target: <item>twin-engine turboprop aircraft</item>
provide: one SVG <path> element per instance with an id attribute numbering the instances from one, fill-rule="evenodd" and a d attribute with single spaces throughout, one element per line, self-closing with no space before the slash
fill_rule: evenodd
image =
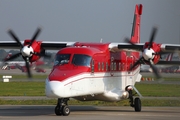
<path id="1" fill-rule="evenodd" d="M 74 98 L 78 100 L 86 101 L 90 100 L 113 101 L 118 101 L 126 99 L 130 99 L 130 106 L 134 107 L 135 111 L 141 111 L 141 101 L 139 97 L 135 97 L 132 93 L 134 89 L 139 96 L 142 96 L 135 87 L 135 82 L 140 82 L 141 78 L 140 69 L 140 64 L 149 64 L 158 78 L 160 77 L 154 64 L 179 64 L 179 62 L 165 61 L 160 62 L 161 55 L 168 52 L 180 51 L 180 45 L 168 44 L 159 44 L 154 42 L 154 38 L 157 30 L 157 28 L 153 28 L 151 36 L 149 42 L 144 43 L 140 43 L 140 23 L 142 11 L 143 6 L 141 4 L 135 6 L 134 18 L 131 38 L 125 41 L 129 43 L 104 43 L 70 42 L 47 42 L 35 40 L 42 29 L 38 28 L 31 40 L 26 40 L 22 42 L 19 40 L 12 30 L 7 31 L 15 41 L 15 42 L 0 41 L 0 48 L 13 48 L 17 49 L 20 48 L 20 52 L 16 54 L 5 60 L 5 61 L 9 61 L 21 55 L 24 59 L 26 64 L 28 75 L 31 79 L 31 73 L 29 69 L 29 62 L 33 62 L 38 60 L 42 56 L 48 56 L 45 54 L 45 50 L 55 50 L 60 49 L 57 53 L 54 61 L 54 65 L 51 72 L 47 78 L 45 86 L 46 92 L 47 97 L 57 98 L 58 100 L 55 110 L 55 115 L 62 115 L 66 116 L 70 114 L 70 110 L 67 103 L 70 98 Z M 139 52 L 143 52 L 141 57 Z"/>

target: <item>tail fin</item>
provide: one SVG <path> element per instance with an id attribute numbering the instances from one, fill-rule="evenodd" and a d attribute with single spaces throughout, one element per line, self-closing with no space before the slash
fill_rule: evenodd
<path id="1" fill-rule="evenodd" d="M 143 6 L 142 5 L 141 3 L 140 5 L 136 5 L 135 8 L 134 17 L 132 30 L 131 37 L 131 42 L 135 43 L 139 43 L 140 41 L 140 23 L 142 11 Z"/>

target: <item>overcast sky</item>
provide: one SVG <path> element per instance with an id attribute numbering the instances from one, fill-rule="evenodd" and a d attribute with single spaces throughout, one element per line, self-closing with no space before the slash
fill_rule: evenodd
<path id="1" fill-rule="evenodd" d="M 51 41 L 63 41 L 98 42 L 102 38 L 104 42 L 123 42 L 124 37 L 130 37 L 135 5 L 136 4 L 143 3 L 143 12 L 141 20 L 141 42 L 149 41 L 150 34 L 153 26 L 158 26 L 158 33 L 156 37 L 156 42 L 163 43 L 167 43 L 180 44 L 180 0 L 0 0 L 0 40 L 2 41 L 7 40 L 12 41 L 11 37 L 7 33 L 7 29 L 12 28 L 21 40 L 31 38 L 33 34 L 38 26 L 42 26 L 43 28 L 42 32 L 38 38 L 38 40 Z"/>

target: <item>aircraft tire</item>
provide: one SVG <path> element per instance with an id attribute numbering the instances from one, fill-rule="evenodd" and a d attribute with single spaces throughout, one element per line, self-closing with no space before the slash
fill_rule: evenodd
<path id="1" fill-rule="evenodd" d="M 63 116 L 68 116 L 70 113 L 70 108 L 66 105 L 62 107 L 62 112 Z"/>
<path id="2" fill-rule="evenodd" d="M 135 98 L 134 103 L 134 108 L 136 112 L 140 112 L 141 110 L 141 102 L 140 98 Z"/>
<path id="3" fill-rule="evenodd" d="M 56 106 L 55 109 L 55 114 L 58 116 L 62 115 L 61 111 L 59 106 Z"/>

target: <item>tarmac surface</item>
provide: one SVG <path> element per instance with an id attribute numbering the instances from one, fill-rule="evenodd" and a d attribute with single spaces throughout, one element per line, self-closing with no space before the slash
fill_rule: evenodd
<path id="1" fill-rule="evenodd" d="M 30 106 L 19 105 L 17 106 L 11 106 L 3 105 L 1 106 L 0 107 L 0 119 L 4 119 L 9 120 L 13 119 L 14 120 L 30 120 L 32 119 L 37 120 L 35 119 L 42 120 L 60 120 L 58 119 L 65 120 L 116 120 L 118 119 L 125 120 L 169 120 L 169 119 L 173 120 L 177 119 L 178 120 L 180 119 L 180 107 L 143 107 L 141 112 L 134 112 L 134 109 L 130 107 L 114 107 L 108 106 L 110 107 L 92 106 L 70 106 L 71 112 L 69 116 L 56 116 L 54 113 L 54 107 L 56 106 L 36 106 L 38 105 Z"/>

